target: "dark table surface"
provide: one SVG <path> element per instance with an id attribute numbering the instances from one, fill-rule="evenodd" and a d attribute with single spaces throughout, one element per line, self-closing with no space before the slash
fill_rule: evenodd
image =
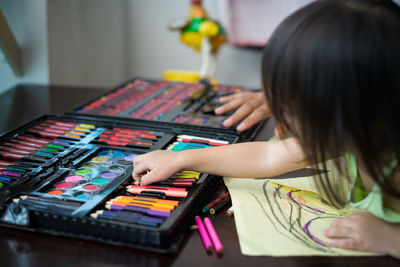
<path id="1" fill-rule="evenodd" d="M 210 255 L 206 254 L 199 236 L 196 232 L 188 232 L 177 254 L 162 254 L 136 250 L 124 247 L 115 246 L 69 238 L 65 238 L 0 227 L 0 266 L 155 266 L 230 266 L 351 266 L 400 266 L 400 262 L 390 257 L 248 257 L 241 254 L 235 226 L 234 218 L 227 216 L 224 209 L 211 218 L 215 228 L 224 246 L 223 256 Z M 20 85 L 0 94 L 0 133 L 10 130 L 44 114 L 61 114 L 67 111 L 71 111 L 75 108 L 104 93 L 106 89 L 84 88 L 57 86 L 46 86 Z M 273 123 L 270 119 L 256 139 L 263 140 L 272 135 Z M 219 191 L 223 190 L 222 185 Z"/>

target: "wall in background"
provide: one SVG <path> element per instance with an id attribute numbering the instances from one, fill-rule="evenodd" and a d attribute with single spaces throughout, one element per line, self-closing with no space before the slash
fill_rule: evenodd
<path id="1" fill-rule="evenodd" d="M 41 0 L 29 1 L 25 0 L 0 0 L 0 6 L 14 35 L 18 44 L 23 52 L 22 55 L 22 62 L 24 77 L 15 77 L 9 65 L 4 60 L 0 61 L 0 92 L 1 92 L 19 83 L 30 83 L 47 84 L 49 80 L 48 69 L 47 44 L 47 0 Z"/>
<path id="2" fill-rule="evenodd" d="M 167 22 L 173 18 L 187 18 L 190 0 L 170 0 L 166 1 L 158 0 L 134 1 L 119 0 L 115 1 L 99 0 L 68 0 L 50 0 L 48 4 L 47 12 L 48 20 L 49 60 L 50 82 L 54 84 L 97 86 L 109 88 L 133 77 L 161 78 L 162 71 L 168 69 L 196 70 L 200 68 L 200 55 L 192 52 L 191 48 L 185 46 L 181 43 L 177 32 L 171 32 L 167 30 Z M 260 81 L 260 73 L 261 51 L 234 47 L 225 45 L 220 51 L 217 78 L 221 83 L 235 84 L 255 87 L 259 87 Z M 219 14 L 217 1 L 209 0 L 204 0 L 204 5 L 212 18 L 218 18 Z"/>

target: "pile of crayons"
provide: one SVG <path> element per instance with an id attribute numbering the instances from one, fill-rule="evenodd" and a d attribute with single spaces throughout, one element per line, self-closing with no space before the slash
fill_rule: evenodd
<path id="1" fill-rule="evenodd" d="M 120 128 L 112 128 L 114 129 L 106 130 L 101 133 L 99 137 L 91 143 L 101 144 L 105 144 L 110 146 L 127 147 L 134 147 L 149 148 L 153 147 L 158 140 L 164 135 L 164 133 L 145 130 L 141 130 Z"/>
<path id="2" fill-rule="evenodd" d="M 105 204 L 105 209 L 96 211 L 97 212 L 91 214 L 91 217 L 98 219 L 110 220 L 114 220 L 127 223 L 131 223 L 153 227 L 159 227 L 165 219 L 169 217 L 173 210 L 178 206 L 179 202 L 178 200 L 163 199 L 151 197 L 147 197 L 139 194 L 138 196 L 119 196 L 112 199 Z"/>
<path id="3" fill-rule="evenodd" d="M 137 118 L 153 120 L 159 120 L 162 116 L 181 104 L 183 102 L 191 97 L 193 93 L 201 90 L 204 86 L 201 84 L 179 83 L 171 83 L 166 90 L 164 90 L 162 94 L 158 96 L 153 98 L 140 107 L 134 111 L 129 115 L 130 117 Z"/>
<path id="4" fill-rule="evenodd" d="M 101 97 L 97 99 L 85 106 L 76 112 L 113 116 L 111 115 L 117 115 L 131 108 L 141 100 L 146 98 L 152 94 L 155 93 L 163 88 L 169 84 L 165 81 L 150 81 L 143 79 L 137 79 L 132 82 L 127 83 L 126 85 L 111 92 L 111 93 Z"/>

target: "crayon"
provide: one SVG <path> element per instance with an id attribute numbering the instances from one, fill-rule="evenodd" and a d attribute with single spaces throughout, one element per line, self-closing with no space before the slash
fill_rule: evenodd
<path id="1" fill-rule="evenodd" d="M 106 209 L 116 211 L 132 211 L 141 213 L 153 216 L 160 217 L 165 217 L 163 218 L 169 217 L 170 213 L 169 212 L 155 211 L 148 208 L 141 207 L 127 206 L 121 206 L 109 204 L 106 204 Z"/>
<path id="2" fill-rule="evenodd" d="M 196 225 L 197 223 L 199 233 L 204 246 L 207 252 L 211 252 L 212 244 L 210 238 L 204 225 L 200 217 L 198 216 L 195 217 Z"/>
<path id="3" fill-rule="evenodd" d="M 212 224 L 210 219 L 206 217 L 204 220 L 204 223 L 211 240 L 213 246 L 215 251 L 218 253 L 222 253 L 223 247 L 223 246 Z"/>
<path id="4" fill-rule="evenodd" d="M 225 198 L 221 201 L 209 209 L 210 214 L 214 214 L 224 207 L 226 205 L 231 201 L 230 197 L 229 196 Z"/>
<path id="5" fill-rule="evenodd" d="M 160 203 L 174 205 L 172 206 L 177 207 L 179 203 L 180 202 L 175 200 L 171 200 L 155 199 L 142 197 L 132 196 L 119 196 L 115 198 L 117 199 L 121 199 L 134 200 L 141 200 L 145 201 L 152 202 Z"/>
<path id="6" fill-rule="evenodd" d="M 156 206 L 151 204 L 145 203 L 126 202 L 120 201 L 107 201 L 106 204 L 124 207 L 138 207 L 147 208 L 154 211 L 168 212 L 170 213 L 173 209 L 165 207 Z"/>
<path id="7" fill-rule="evenodd" d="M 115 198 L 109 201 L 116 202 L 132 203 L 145 204 L 149 204 L 154 206 L 168 208 L 171 210 L 173 210 L 176 206 L 171 204 L 161 203 L 159 203 L 155 201 L 149 201 L 137 199 L 129 199 L 119 198 Z"/>
<path id="8" fill-rule="evenodd" d="M 205 213 L 209 211 L 209 209 L 213 207 L 224 199 L 228 197 L 229 197 L 229 192 L 228 192 L 226 193 L 225 193 L 221 196 L 217 198 L 205 206 L 203 207 L 202 212 Z"/>
<path id="9" fill-rule="evenodd" d="M 127 186 L 127 191 L 134 194 L 138 194 L 144 191 L 152 193 L 152 192 L 161 193 L 165 194 L 166 196 L 177 197 L 186 197 L 188 193 L 187 191 L 177 190 L 180 189 L 184 189 L 182 188 L 174 188 L 174 189 L 158 187 L 154 188 L 150 187 L 145 187 L 133 185 L 129 186 Z"/>

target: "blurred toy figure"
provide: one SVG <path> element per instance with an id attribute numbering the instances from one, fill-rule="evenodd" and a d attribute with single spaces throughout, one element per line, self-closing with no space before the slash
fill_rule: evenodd
<path id="1" fill-rule="evenodd" d="M 184 21 L 174 20 L 169 23 L 168 28 L 174 31 L 180 31 L 180 40 L 185 44 L 193 48 L 196 53 L 201 52 L 202 58 L 202 64 L 199 72 L 195 75 L 195 73 L 191 72 L 195 77 L 193 81 L 205 78 L 212 79 L 214 76 L 216 71 L 217 59 L 216 55 L 220 46 L 226 42 L 226 35 L 224 30 L 220 24 L 215 21 L 209 19 L 207 13 L 202 6 L 201 0 L 192 0 L 191 3 L 188 19 Z M 179 73 L 183 73 L 190 74 L 187 72 L 178 72 Z"/>

